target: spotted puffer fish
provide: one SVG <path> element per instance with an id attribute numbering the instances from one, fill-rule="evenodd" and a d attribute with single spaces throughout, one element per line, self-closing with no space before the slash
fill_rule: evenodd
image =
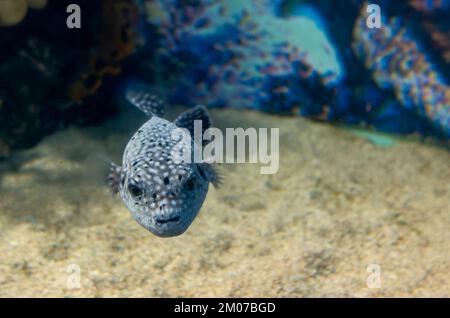
<path id="1" fill-rule="evenodd" d="M 173 150 L 176 144 L 178 152 L 190 151 L 192 159 L 196 144 L 192 140 L 190 145 L 173 137 L 174 129 L 183 128 L 193 137 L 194 120 L 201 120 L 203 132 L 212 125 L 207 109 L 203 106 L 197 106 L 183 113 L 173 122 L 164 119 L 164 102 L 142 85 L 134 85 L 126 90 L 126 99 L 146 114 L 150 119 L 136 131 L 128 143 L 124 151 L 122 167 L 111 162 L 108 178 L 109 185 L 114 193 L 118 193 L 135 220 L 141 225 L 155 235 L 162 237 L 176 236 L 185 232 L 198 214 L 208 192 L 209 182 L 218 187 L 222 180 L 210 163 L 204 162 L 196 163 L 192 160 L 183 161 L 172 157 Z"/>

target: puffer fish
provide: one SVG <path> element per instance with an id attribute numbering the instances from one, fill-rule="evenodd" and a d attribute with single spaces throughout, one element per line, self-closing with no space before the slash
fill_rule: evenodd
<path id="1" fill-rule="evenodd" d="M 126 90 L 126 99 L 146 114 L 150 119 L 141 126 L 128 142 L 123 155 L 122 167 L 110 162 L 108 181 L 109 185 L 114 193 L 119 193 L 121 198 L 135 220 L 150 232 L 161 237 L 168 237 L 180 235 L 186 231 L 197 215 L 206 197 L 210 182 L 217 188 L 221 183 L 221 178 L 210 163 L 191 160 L 180 160 L 172 155 L 176 145 L 178 152 L 189 151 L 192 159 L 194 150 L 197 145 L 192 141 L 190 145 L 175 138 L 173 133 L 176 128 L 184 128 L 193 137 L 194 125 L 194 120 L 200 120 L 202 124 L 202 133 L 212 125 L 207 109 L 203 106 L 199 105 L 183 113 L 173 122 L 164 119 L 164 102 L 157 96 L 151 93 L 146 86 L 139 84 L 134 84 Z"/>

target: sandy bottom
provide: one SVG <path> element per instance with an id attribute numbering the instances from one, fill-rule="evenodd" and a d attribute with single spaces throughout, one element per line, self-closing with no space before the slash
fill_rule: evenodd
<path id="1" fill-rule="evenodd" d="M 222 166 L 226 184 L 220 189 L 211 188 L 201 212 L 188 231 L 180 237 L 165 239 L 155 237 L 137 224 L 118 198 L 114 198 L 101 181 L 108 158 L 118 162 L 127 139 L 143 120 L 133 112 L 100 127 L 62 131 L 48 138 L 34 148 L 17 154 L 11 162 L 0 164 L 0 296 L 112 297 L 121 296 L 129 297 L 252 296 L 262 297 L 369 296 L 450 296 L 450 153 L 445 149 L 409 141 L 402 141 L 388 148 L 381 148 L 344 130 L 298 118 L 283 118 L 250 112 L 212 111 L 218 127 L 280 127 L 280 171 L 274 175 L 260 175 L 258 165 L 245 164 Z"/>

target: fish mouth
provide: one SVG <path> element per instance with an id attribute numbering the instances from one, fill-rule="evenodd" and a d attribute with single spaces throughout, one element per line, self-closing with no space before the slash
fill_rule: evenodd
<path id="1" fill-rule="evenodd" d="M 170 223 L 175 223 L 180 221 L 180 217 L 178 216 L 177 216 L 170 218 L 166 219 L 158 218 L 155 219 L 156 223 L 160 225 Z"/>

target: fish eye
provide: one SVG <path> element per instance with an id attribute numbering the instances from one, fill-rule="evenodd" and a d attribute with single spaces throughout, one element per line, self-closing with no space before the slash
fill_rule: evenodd
<path id="1" fill-rule="evenodd" d="M 195 187 L 196 183 L 196 178 L 194 177 L 189 178 L 186 182 L 185 181 L 184 188 L 188 191 L 193 191 Z"/>
<path id="2" fill-rule="evenodd" d="M 128 186 L 128 190 L 131 195 L 133 198 L 137 198 L 141 196 L 143 192 L 142 188 L 134 184 L 129 184 Z"/>

